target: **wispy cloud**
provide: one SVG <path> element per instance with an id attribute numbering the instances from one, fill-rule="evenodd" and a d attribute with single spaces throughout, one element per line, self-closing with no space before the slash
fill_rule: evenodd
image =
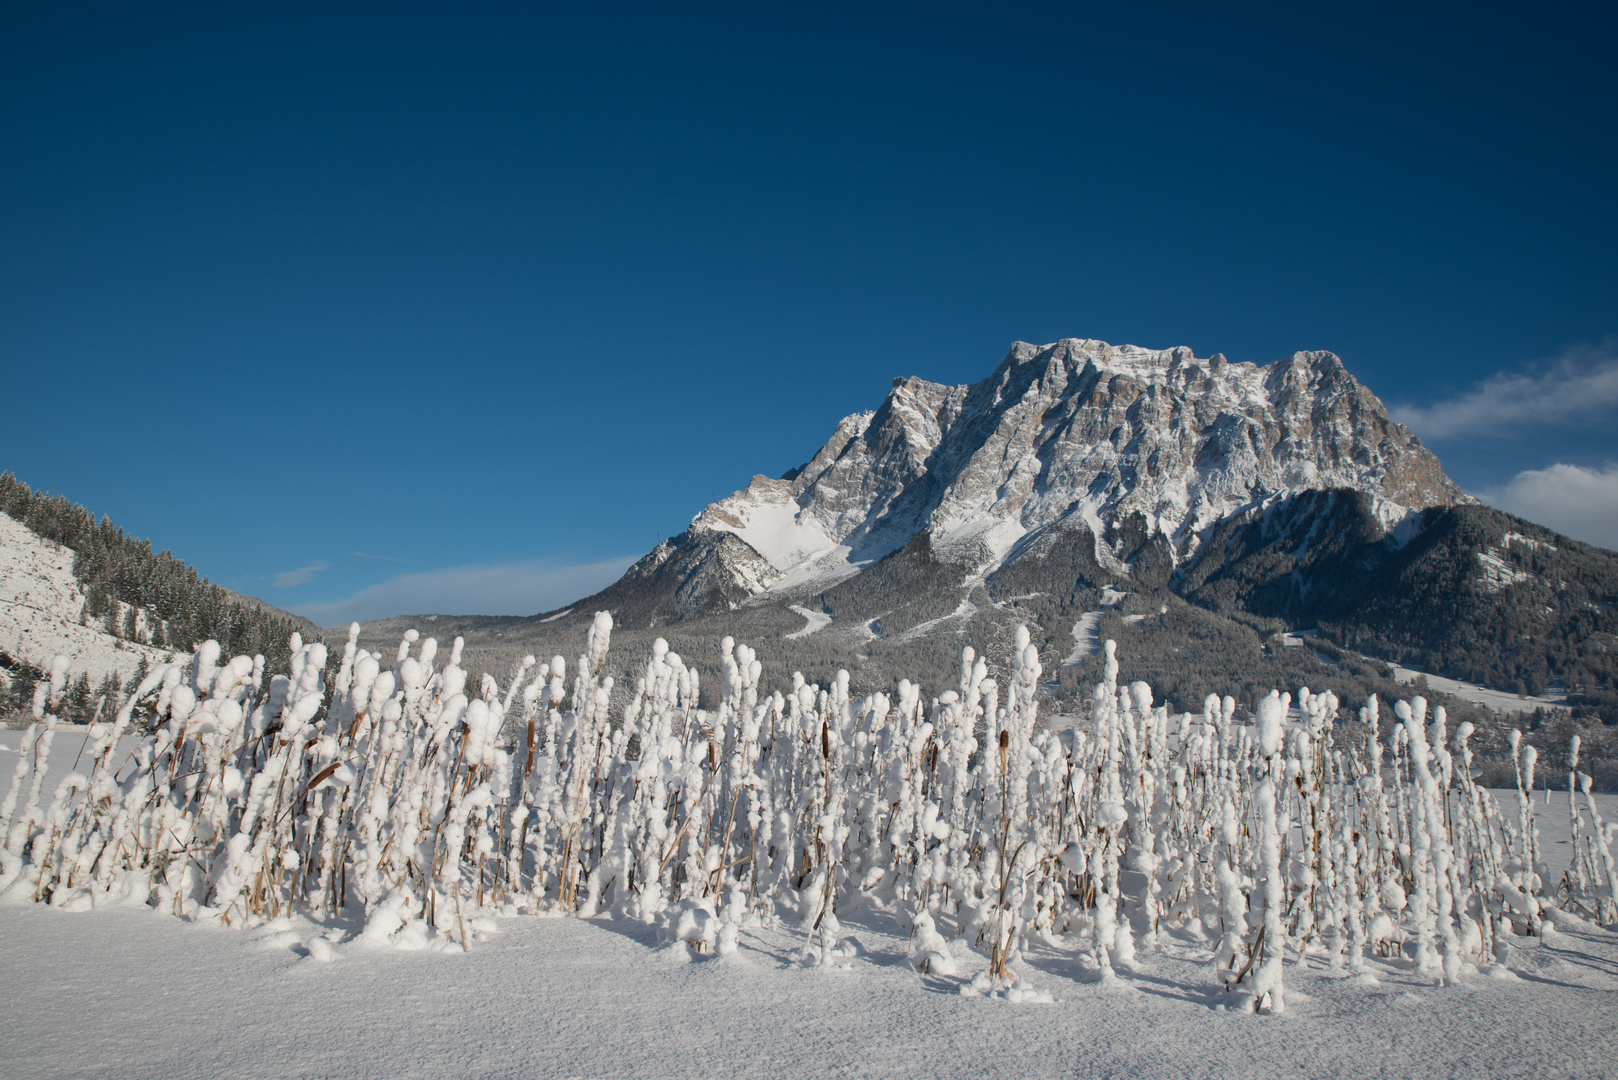
<path id="1" fill-rule="evenodd" d="M 349 554 L 353 556 L 371 560 L 385 561 L 397 563 L 405 563 L 410 560 L 390 556 L 373 554 L 357 551 L 353 551 Z"/>
<path id="2" fill-rule="evenodd" d="M 1408 425 L 1424 439 L 1435 440 L 1573 420 L 1586 420 L 1618 410 L 1618 343 L 1610 339 L 1599 346 L 1581 346 L 1566 351 L 1560 357 L 1522 372 L 1497 374 L 1475 385 L 1469 392 L 1427 407 L 1397 406 L 1390 411 L 1393 418 Z"/>
<path id="3" fill-rule="evenodd" d="M 1601 471 L 1559 463 L 1545 469 L 1521 472 L 1505 485 L 1475 493 L 1482 501 L 1505 511 L 1549 527 L 1570 537 L 1613 550 L 1618 550 L 1618 463 L 1608 463 Z"/>
<path id="4" fill-rule="evenodd" d="M 417 614 L 528 615 L 555 608 L 600 590 L 620 576 L 639 556 L 628 556 L 589 564 L 567 565 L 535 561 L 497 565 L 469 565 L 401 575 L 361 590 L 345 598 L 328 602 L 290 605 L 290 609 L 325 627 L 354 621 Z"/>
<path id="5" fill-rule="evenodd" d="M 275 577 L 274 583 L 277 588 L 291 588 L 305 584 L 311 580 L 316 574 L 330 568 L 330 563 L 317 563 L 281 573 Z"/>

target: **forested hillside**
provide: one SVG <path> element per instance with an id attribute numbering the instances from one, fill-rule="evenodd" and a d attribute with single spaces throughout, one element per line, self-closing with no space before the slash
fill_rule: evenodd
<path id="1" fill-rule="evenodd" d="M 98 522 L 88 509 L 64 497 L 36 492 L 8 471 L 0 474 L 0 510 L 38 535 L 74 551 L 72 571 L 86 597 L 79 618 L 100 623 L 105 632 L 127 640 L 185 652 L 212 638 L 230 655 L 264 655 L 271 668 L 289 662 L 289 638 L 296 630 L 309 639 L 320 631 L 306 620 L 212 583 L 167 550 L 154 552 L 150 541 L 133 539 L 104 516 Z"/>
<path id="2" fill-rule="evenodd" d="M 1429 509 L 1405 526 L 1405 535 L 1386 535 L 1363 493 L 1306 492 L 1220 525 L 1174 587 L 1180 595 L 1215 612 L 1260 617 L 1294 629 L 1313 628 L 1341 648 L 1516 693 L 1536 696 L 1552 686 L 1564 688 L 1573 707 L 1618 724 L 1618 554 L 1573 540 L 1489 507 L 1475 504 Z"/>

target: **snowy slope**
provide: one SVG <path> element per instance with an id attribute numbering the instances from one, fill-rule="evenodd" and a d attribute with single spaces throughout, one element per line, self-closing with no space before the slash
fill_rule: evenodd
<path id="1" fill-rule="evenodd" d="M 0 513 L 0 649 L 21 660 L 47 670 L 54 655 L 68 656 L 71 674 L 87 673 L 93 687 L 112 671 L 122 683 L 134 672 L 142 655 L 152 664 L 168 661 L 171 653 L 107 635 L 98 625 L 78 625 L 85 598 L 72 574 L 74 551 L 43 539 L 4 513 Z"/>
<path id="2" fill-rule="evenodd" d="M 800 605 L 791 605 L 790 610 L 802 616 L 808 621 L 804 629 L 785 635 L 789 639 L 807 636 L 825 628 L 832 622 L 832 617 L 822 612 L 813 611 Z"/>
<path id="3" fill-rule="evenodd" d="M 782 575 L 767 584 L 771 587 L 790 588 L 811 580 L 847 572 L 850 548 L 833 540 L 812 518 L 802 514 L 788 482 L 755 475 L 748 488 L 709 506 L 692 522 L 695 529 L 735 533 Z"/>

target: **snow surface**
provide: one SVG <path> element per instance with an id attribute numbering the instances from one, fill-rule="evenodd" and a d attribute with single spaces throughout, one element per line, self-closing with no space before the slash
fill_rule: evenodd
<path id="1" fill-rule="evenodd" d="M 975 561 L 980 564 L 976 574 L 980 581 L 1003 564 L 1005 558 L 1030 531 L 1024 524 L 1014 519 L 981 515 L 972 517 L 944 518 L 934 522 L 932 532 L 934 551 L 941 555 L 953 557 L 964 562 Z"/>
<path id="2" fill-rule="evenodd" d="M 1548 550 L 1554 552 L 1558 550 L 1556 545 L 1546 542 L 1540 541 L 1517 532 L 1510 532 L 1503 535 L 1502 542 L 1506 547 L 1514 543 L 1520 544 L 1532 550 L 1536 550 L 1542 546 Z"/>
<path id="3" fill-rule="evenodd" d="M 916 640 L 924 637 L 937 627 L 953 620 L 967 618 L 975 614 L 979 609 L 969 598 L 969 594 L 961 599 L 956 608 L 950 614 L 922 622 L 898 635 L 894 640 L 902 642 Z"/>
<path id="4" fill-rule="evenodd" d="M 1492 548 L 1478 553 L 1478 558 L 1482 568 L 1482 583 L 1490 592 L 1498 592 L 1512 585 L 1535 580 L 1536 576 L 1531 573 L 1518 569 L 1507 561 Z"/>
<path id="5" fill-rule="evenodd" d="M 709 506 L 693 520 L 693 525 L 736 534 L 785 577 L 768 584 L 775 591 L 802 587 L 812 581 L 849 576 L 858 569 L 849 562 L 850 548 L 831 539 L 811 521 L 801 518 L 799 505 L 792 497 L 790 484 L 760 475 L 754 477 L 747 488 Z M 753 592 L 764 591 L 765 585 L 760 582 Z"/>
<path id="6" fill-rule="evenodd" d="M 1402 549 L 1416 534 L 1419 530 L 1421 518 L 1421 510 L 1376 497 L 1373 501 L 1373 511 L 1395 550 Z"/>
<path id="7" fill-rule="evenodd" d="M 170 652 L 133 643 L 105 633 L 97 626 L 78 625 L 85 598 L 72 571 L 75 554 L 71 549 L 43 539 L 10 516 L 0 512 L 0 647 L 19 659 L 46 670 L 56 655 L 68 656 L 72 676 L 86 673 L 93 688 L 111 671 L 117 672 L 120 683 L 133 674 L 143 654 L 151 665 L 169 661 Z"/>
<path id="8" fill-rule="evenodd" d="M 841 968 L 806 970 L 794 961 L 802 935 L 786 927 L 744 930 L 740 953 L 728 959 L 681 962 L 655 947 L 656 931 L 638 923 L 521 917 L 492 920 L 469 953 L 375 949 L 302 921 L 239 932 L 185 923 L 140 906 L 77 913 L 12 901 L 0 906 L 0 982 L 10 989 L 0 1031 L 7 1078 L 458 1077 L 960 1077 L 1415 1076 L 1610 1076 L 1618 1045 L 1618 936 L 1557 916 L 1561 932 L 1513 944 L 1514 979 L 1463 974 L 1457 987 L 1436 988 L 1401 961 L 1371 961 L 1374 982 L 1288 962 L 1288 1012 L 1275 1018 L 1220 1011 L 1226 999 L 1205 971 L 1209 945 L 1173 939 L 1107 987 L 1081 981 L 1078 960 L 1047 946 L 1033 950 L 1024 971 L 1055 1002 L 1019 1005 L 959 993 L 985 959 L 971 953 L 957 978 L 917 974 L 908 964 L 903 936 L 854 926 L 857 947 Z"/>

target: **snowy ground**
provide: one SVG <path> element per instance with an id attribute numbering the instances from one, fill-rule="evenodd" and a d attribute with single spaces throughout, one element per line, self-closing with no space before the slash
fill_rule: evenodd
<path id="1" fill-rule="evenodd" d="M 0 1010 L 0 1074 L 8 1078 L 444 1077 L 1043 1076 L 1610 1076 L 1618 1056 L 1618 935 L 1557 915 L 1561 931 L 1514 946 L 1509 980 L 1464 973 L 1458 986 L 1434 987 L 1404 960 L 1373 960 L 1374 980 L 1345 978 L 1316 959 L 1286 967 L 1287 1013 L 1255 1017 L 1226 1012 L 1204 941 L 1170 936 L 1110 989 L 1093 984 L 1080 951 L 1041 943 L 1022 966 L 1025 977 L 1055 1002 L 1018 1005 L 960 993 L 986 961 L 957 943 L 960 977 L 918 975 L 906 962 L 904 937 L 882 916 L 853 916 L 845 924 L 857 945 L 836 969 L 806 969 L 795 961 L 802 935 L 790 926 L 755 926 L 736 958 L 693 961 L 659 950 L 654 930 L 636 923 L 518 916 L 491 921 L 470 950 L 407 952 L 355 942 L 352 926 L 268 925 L 244 932 L 182 922 L 137 905 L 70 914 L 10 898 L 0 905 L 0 984 L 11 990 Z M 1566 835 L 1566 796 L 1534 799 L 1547 852 Z M 52 755 L 52 775 L 69 768 L 83 733 L 63 730 Z M 0 735 L 0 776 L 9 771 L 20 733 Z M 1603 811 L 1618 817 L 1618 796 L 1603 796 Z"/>
<path id="2" fill-rule="evenodd" d="M 7 1077 L 332 1077 L 1129 1076 L 1610 1076 L 1618 1045 L 1618 949 L 1608 932 L 1574 928 L 1517 951 L 1518 979 L 1503 981 L 1463 976 L 1460 986 L 1437 989 L 1399 965 L 1379 964 L 1375 986 L 1316 970 L 1288 969 L 1288 1012 L 1275 1018 L 1222 1012 L 1223 997 L 1199 961 L 1205 950 L 1172 943 L 1112 990 L 1081 982 L 1077 961 L 1043 948 L 1027 965 L 1031 979 L 1057 996 L 1053 1004 L 1019 1006 L 959 994 L 960 979 L 918 975 L 905 963 L 902 940 L 878 933 L 856 933 L 864 950 L 843 970 L 805 970 L 792 961 L 797 935 L 773 930 L 749 934 L 737 959 L 675 963 L 655 948 L 653 931 L 636 924 L 515 917 L 468 953 L 371 951 L 339 942 L 333 963 L 317 963 L 289 933 L 203 929 L 138 908 L 75 914 L 31 906 L 0 906 L 0 980 L 13 989 L 0 1024 Z"/>

